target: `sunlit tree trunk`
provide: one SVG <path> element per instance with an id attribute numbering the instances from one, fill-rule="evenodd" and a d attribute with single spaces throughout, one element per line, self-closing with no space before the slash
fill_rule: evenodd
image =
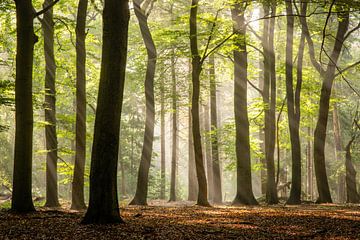
<path id="1" fill-rule="evenodd" d="M 341 131 L 339 118 L 338 113 L 337 104 L 335 103 L 334 102 L 332 114 L 333 118 L 333 130 L 334 134 L 335 150 L 335 157 L 336 161 L 341 163 L 345 162 L 343 156 L 343 146 L 341 136 Z M 345 196 L 345 177 L 344 175 L 341 171 L 338 176 L 338 200 L 340 203 L 344 203 L 346 201 Z"/>
<path id="2" fill-rule="evenodd" d="M 35 211 L 32 199 L 32 154 L 33 132 L 33 115 L 32 92 L 32 81 L 33 59 L 34 44 L 38 41 L 34 33 L 33 22 L 34 14 L 31 0 L 15 0 L 16 8 L 16 25 L 17 29 L 16 64 L 15 91 L 15 138 L 14 157 L 13 180 L 13 188 L 12 195 L 11 210 L 18 212 L 28 212 Z"/>
<path id="3" fill-rule="evenodd" d="M 199 107 L 200 85 L 200 74 L 202 69 L 202 65 L 201 58 L 198 51 L 197 34 L 197 20 L 198 0 L 192 0 L 190 14 L 190 44 L 192 60 L 192 83 L 193 87 L 192 96 L 192 107 L 191 111 L 192 115 L 192 125 L 194 146 L 195 158 L 196 173 L 198 182 L 198 195 L 197 204 L 203 206 L 209 206 L 207 198 L 207 183 L 203 160 L 203 156 L 201 142 L 200 126 L 199 115 Z"/>
<path id="4" fill-rule="evenodd" d="M 233 23 L 233 30 L 235 33 L 235 43 L 236 48 L 233 52 L 234 56 L 234 109 L 235 115 L 236 137 L 237 179 L 237 192 L 232 204 L 258 205 L 258 204 L 253 194 L 252 187 L 251 164 L 250 152 L 249 125 L 247 103 L 247 69 L 248 65 L 247 58 L 246 37 L 245 12 L 244 3 L 236 3 L 231 7 L 231 12 Z"/>
<path id="5" fill-rule="evenodd" d="M 287 108 L 291 146 L 292 166 L 292 181 L 290 195 L 289 199 L 287 200 L 287 204 L 301 204 L 301 148 L 299 132 L 300 118 L 300 94 L 302 78 L 301 72 L 302 68 L 301 69 L 303 55 L 304 43 L 304 38 L 302 34 L 298 57 L 297 80 L 296 89 L 294 95 L 293 78 L 293 44 L 294 18 L 292 8 L 292 0 L 286 0 L 287 27 L 286 48 L 286 86 Z"/>
<path id="6" fill-rule="evenodd" d="M 160 195 L 160 199 L 165 199 L 165 186 L 166 182 L 165 173 L 165 147 L 165 138 L 166 140 L 165 131 L 165 110 L 164 83 L 164 79 L 165 78 L 161 77 L 161 84 L 160 88 L 161 94 L 160 92 L 161 104 L 161 121 L 161 147 L 160 145 L 161 151 L 160 158 L 161 178 Z"/>
<path id="7" fill-rule="evenodd" d="M 212 185 L 213 189 L 213 203 L 222 203 L 222 191 L 221 174 L 220 161 L 219 152 L 218 139 L 218 135 L 217 130 L 218 132 L 217 99 L 217 88 L 215 70 L 215 58 L 213 53 L 209 58 L 210 68 L 210 104 L 211 126 L 211 149 L 212 161 L 213 183 Z"/>
<path id="8" fill-rule="evenodd" d="M 172 152 L 171 169 L 170 190 L 170 197 L 169 201 L 176 201 L 176 179 L 177 159 L 177 137 L 178 133 L 177 124 L 178 113 L 177 106 L 177 94 L 175 64 L 175 51 L 173 47 L 172 51 L 171 60 L 171 67 L 172 89 Z"/>
<path id="9" fill-rule="evenodd" d="M 156 64 L 156 59 L 157 57 L 155 45 L 153 41 L 147 21 L 148 17 L 147 9 L 142 9 L 141 5 L 143 1 L 139 0 L 133 0 L 135 14 L 139 22 L 140 29 L 147 52 L 148 59 L 147 62 L 147 67 L 145 79 L 145 87 L 146 109 L 146 114 L 144 138 L 142 152 L 138 174 L 137 186 L 135 195 L 133 199 L 129 204 L 132 205 L 147 205 L 148 183 L 148 178 L 152 154 L 153 148 L 154 129 L 155 119 L 155 112 L 154 89 L 154 80 Z M 147 1 L 153 1 L 151 0 L 144 0 Z"/>
<path id="10" fill-rule="evenodd" d="M 104 0 L 103 23 L 103 37 L 102 58 L 99 90 L 95 122 L 90 175 L 90 196 L 88 209 L 82 222 L 87 224 L 94 223 L 117 223 L 122 222 L 119 212 L 118 198 L 117 193 L 117 172 L 119 141 L 119 135 L 122 105 L 125 75 L 127 52 L 128 30 L 128 25 L 130 16 L 128 2 L 127 0 Z"/>
<path id="11" fill-rule="evenodd" d="M 87 14 L 88 0 L 79 0 L 77 16 L 76 31 L 76 102 L 76 144 L 75 157 L 74 172 L 72 184 L 72 202 L 71 209 L 76 209 L 78 210 L 86 208 L 84 197 L 84 178 L 86 154 L 86 71 L 86 48 L 85 44 L 86 34 L 85 30 L 86 26 L 86 18 Z"/>
<path id="12" fill-rule="evenodd" d="M 45 206 L 50 207 L 56 207 L 60 206 L 58 199 L 57 167 L 58 150 L 58 146 L 56 130 L 56 96 L 55 83 L 56 67 L 54 53 L 54 33 L 53 10 L 51 9 L 45 12 L 41 22 L 44 36 L 44 44 L 45 66 L 46 71 L 45 76 L 45 100 L 44 104 L 45 110 L 45 138 L 47 154 L 46 159 L 46 201 Z M 43 6 L 44 8 L 52 3 L 52 0 L 45 0 Z"/>
<path id="13" fill-rule="evenodd" d="M 211 143 L 210 135 L 209 134 L 211 129 L 210 120 L 210 101 L 209 97 L 205 96 L 207 100 L 204 106 L 204 118 L 203 116 L 204 124 L 204 128 L 206 135 L 205 142 L 204 140 L 205 146 L 205 152 L 206 165 L 208 188 L 208 199 L 209 201 L 213 201 L 213 164 L 212 160 Z"/>
<path id="14" fill-rule="evenodd" d="M 274 151 L 275 151 L 275 127 L 276 129 L 275 120 L 276 96 L 276 81 L 275 64 L 274 41 L 275 17 L 276 11 L 276 7 L 275 3 L 271 3 L 271 14 L 272 18 L 264 20 L 263 40 L 264 58 L 264 72 L 263 99 L 265 106 L 265 126 L 264 130 L 265 136 L 265 156 L 267 173 L 266 196 L 266 200 L 268 204 L 274 204 L 278 203 L 277 191 L 276 187 L 275 178 Z M 264 15 L 269 15 L 270 11 L 268 3 L 264 3 Z"/>
<path id="15" fill-rule="evenodd" d="M 347 202 L 350 203 L 359 203 L 360 201 L 360 196 L 357 190 L 356 185 L 356 172 L 352 162 L 351 151 L 351 147 L 356 137 L 354 134 L 346 146 L 345 150 L 346 152 L 346 160 L 345 164 L 346 168 L 346 188 Z"/>
<path id="16" fill-rule="evenodd" d="M 313 201 L 313 168 L 312 153 L 312 146 L 310 138 L 309 140 L 308 138 L 306 151 L 307 155 L 307 184 L 308 190 L 307 195 L 309 196 L 309 200 Z M 308 136 L 312 136 L 311 135 L 312 132 L 310 127 L 308 127 Z"/>

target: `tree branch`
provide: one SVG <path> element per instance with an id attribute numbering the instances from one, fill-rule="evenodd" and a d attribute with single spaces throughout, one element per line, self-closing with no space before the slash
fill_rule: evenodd
<path id="1" fill-rule="evenodd" d="M 43 9 L 38 12 L 36 12 L 34 18 L 35 18 L 43 14 L 53 7 L 58 1 L 59 3 L 59 0 L 56 0 L 54 1 L 47 6 L 43 8 Z"/>

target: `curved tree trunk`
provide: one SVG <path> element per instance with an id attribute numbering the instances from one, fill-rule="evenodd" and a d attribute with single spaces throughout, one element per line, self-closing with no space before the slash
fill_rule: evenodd
<path id="1" fill-rule="evenodd" d="M 154 79 L 156 64 L 156 57 L 157 57 L 155 45 L 153 41 L 147 21 L 148 16 L 145 11 L 147 10 L 141 9 L 141 5 L 142 1 L 134 0 L 134 8 L 135 14 L 139 22 L 141 32 L 147 51 L 148 58 L 147 65 L 147 69 L 145 79 L 146 114 L 145 129 L 144 136 L 144 140 L 140 164 L 138 174 L 138 178 L 136 192 L 133 200 L 128 204 L 133 205 L 147 205 L 148 181 L 148 177 L 150 166 L 152 154 L 154 133 L 155 115 L 154 88 Z"/>
<path id="2" fill-rule="evenodd" d="M 46 71 L 45 78 L 45 100 L 44 104 L 45 108 L 45 119 L 46 123 L 45 128 L 45 138 L 47 154 L 46 159 L 46 200 L 45 207 L 56 207 L 60 206 L 58 199 L 57 162 L 58 156 L 58 145 L 56 129 L 56 96 L 55 83 L 56 67 L 54 53 L 54 31 L 53 12 L 52 8 L 44 12 L 44 16 L 41 22 L 44 36 L 44 43 L 45 67 Z M 43 8 L 53 3 L 53 0 L 44 0 Z"/>
<path id="3" fill-rule="evenodd" d="M 253 194 L 252 188 L 251 165 L 250 152 L 249 125 L 247 104 L 247 70 L 248 64 L 247 60 L 246 37 L 246 29 L 244 11 L 245 11 L 245 7 L 239 4 L 234 4 L 231 10 L 231 13 L 233 21 L 233 28 L 236 36 L 235 41 L 236 50 L 234 50 L 234 104 L 236 133 L 236 146 L 237 168 L 237 192 L 232 204 L 258 205 L 258 204 Z"/>
<path id="4" fill-rule="evenodd" d="M 17 43 L 16 64 L 15 95 L 15 142 L 14 157 L 13 180 L 13 190 L 12 195 L 11 210 L 18 212 L 28 212 L 35 211 L 32 199 L 32 153 L 33 131 L 33 115 L 32 92 L 32 78 L 34 45 L 37 39 L 34 33 L 33 22 L 34 14 L 31 0 L 15 0 L 16 10 Z"/>
<path id="5" fill-rule="evenodd" d="M 297 79 L 296 92 L 294 97 L 293 80 L 293 40 L 294 18 L 292 8 L 292 0 L 286 0 L 287 26 L 286 53 L 286 89 L 288 116 L 289 128 L 291 144 L 292 162 L 292 181 L 289 200 L 287 200 L 287 204 L 301 204 L 301 148 L 299 132 L 300 110 L 300 91 L 301 87 L 302 77 L 301 73 L 302 69 L 301 65 L 302 65 L 304 46 L 304 35 L 301 36 L 298 58 Z"/>
<path id="6" fill-rule="evenodd" d="M 85 44 L 86 32 L 85 34 L 87 9 L 88 5 L 88 0 L 79 0 L 76 28 L 76 72 L 77 76 L 76 81 L 76 143 L 75 162 L 72 186 L 72 200 L 71 209 L 75 209 L 78 210 L 86 208 L 84 197 L 84 178 L 86 154 L 86 71 L 85 67 L 86 61 L 86 48 Z"/>
<path id="7" fill-rule="evenodd" d="M 335 75 L 336 66 L 335 65 L 338 61 L 340 55 L 344 40 L 345 35 L 348 29 L 349 23 L 349 10 L 338 14 L 339 22 L 336 37 L 337 41 L 335 41 L 334 47 L 332 52 L 330 58 L 327 68 L 324 74 L 322 75 L 323 79 L 320 98 L 319 110 L 318 119 L 315 130 L 314 135 L 314 161 L 316 180 L 318 188 L 319 197 L 317 200 L 318 203 L 331 203 L 332 201 L 327 178 L 325 160 L 325 147 L 326 133 L 329 111 L 329 106 L 331 95 L 332 88 Z"/>
<path id="8" fill-rule="evenodd" d="M 211 148 L 212 162 L 213 182 L 212 187 L 213 185 L 213 203 L 222 203 L 222 189 L 221 176 L 220 161 L 218 143 L 218 135 L 217 131 L 218 131 L 217 108 L 217 89 L 216 85 L 215 64 L 215 58 L 213 53 L 209 58 L 210 64 L 210 103 L 211 107 L 210 111 L 211 119 Z"/>
<path id="9" fill-rule="evenodd" d="M 88 224 L 95 223 L 117 223 L 122 222 L 119 212 L 118 198 L 117 193 L 117 172 L 119 141 L 119 135 L 125 75 L 127 51 L 128 31 L 128 26 L 130 14 L 127 0 L 104 0 L 103 25 L 103 36 L 102 61 L 99 90 L 94 131 L 94 136 L 90 174 L 90 195 L 89 206 L 82 223 Z"/>
<path id="10" fill-rule="evenodd" d="M 194 146 L 196 171 L 198 182 L 198 195 L 197 204 L 203 206 L 210 206 L 210 205 L 207 199 L 207 183 L 203 160 L 203 156 L 201 142 L 199 110 L 200 83 L 200 75 L 202 68 L 202 64 L 201 59 L 198 52 L 197 37 L 197 20 L 198 0 L 192 0 L 190 14 L 190 43 L 192 59 L 192 83 L 193 87 L 192 96 L 192 107 L 191 111 L 192 115 L 192 126 Z"/>

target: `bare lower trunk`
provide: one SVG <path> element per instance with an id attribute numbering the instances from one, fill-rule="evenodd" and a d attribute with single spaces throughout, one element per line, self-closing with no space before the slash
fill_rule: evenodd
<path id="1" fill-rule="evenodd" d="M 253 194 L 252 187 L 251 164 L 250 154 L 249 123 L 247 111 L 247 69 L 248 65 L 247 60 L 246 37 L 246 29 L 244 11 L 245 13 L 245 7 L 238 4 L 234 4 L 231 11 L 233 22 L 233 28 L 236 33 L 236 38 L 235 45 L 237 48 L 234 52 L 234 104 L 236 133 L 236 147 L 237 169 L 237 192 L 232 204 L 258 205 L 258 204 Z"/>
<path id="2" fill-rule="evenodd" d="M 218 145 L 218 136 L 217 129 L 218 131 L 217 108 L 217 92 L 215 70 L 215 59 L 213 53 L 210 57 L 210 94 L 211 116 L 211 148 L 212 162 L 213 182 L 212 187 L 213 185 L 213 203 L 222 203 L 222 187 L 221 178 L 220 161 Z"/>
<path id="3" fill-rule="evenodd" d="M 347 202 L 350 203 L 359 203 L 360 201 L 360 196 L 358 192 L 357 193 L 356 182 L 356 172 L 352 162 L 351 151 L 351 146 L 354 140 L 355 140 L 355 136 L 353 136 L 351 140 L 348 143 L 345 150 L 346 150 L 346 164 L 345 162 L 346 170 L 346 188 Z"/>
<path id="4" fill-rule="evenodd" d="M 71 209 L 75 209 L 78 210 L 86 208 L 84 197 L 84 178 L 86 154 L 86 75 L 85 71 L 86 57 L 86 53 L 85 42 L 86 34 L 85 30 L 86 26 L 86 20 L 88 0 L 79 0 L 76 28 L 76 72 L 77 76 L 76 83 L 76 146 L 74 172 L 72 186 L 72 202 Z"/>
<path id="5" fill-rule="evenodd" d="M 33 131 L 33 116 L 32 93 L 32 78 L 34 45 L 38 38 L 34 35 L 33 20 L 34 14 L 31 0 L 16 0 L 16 15 L 17 39 L 15 93 L 15 142 L 14 157 L 13 180 L 13 188 L 12 195 L 11 210 L 18 212 L 28 212 L 35 211 L 32 199 L 32 153 Z"/>
<path id="6" fill-rule="evenodd" d="M 142 152 L 138 174 L 137 186 L 135 195 L 133 199 L 129 204 L 132 205 L 147 205 L 148 183 L 148 178 L 152 155 L 153 147 L 154 130 L 155 120 L 155 111 L 154 88 L 154 80 L 156 64 L 156 59 L 157 57 L 155 45 L 152 38 L 148 24 L 147 20 L 148 16 L 145 12 L 145 10 L 141 9 L 141 3 L 144 1 L 138 0 L 133 0 L 135 14 L 139 22 L 140 29 L 143 40 L 146 47 L 147 53 L 147 66 L 145 78 L 145 87 L 146 109 L 146 113 L 144 137 Z"/>
<path id="7" fill-rule="evenodd" d="M 98 99 L 96 113 L 90 175 L 90 197 L 88 209 L 82 222 L 86 224 L 99 223 L 117 223 L 122 222 L 119 212 L 118 198 L 117 193 L 117 172 L 119 141 L 119 135 L 122 105 L 125 75 L 127 52 L 128 30 L 128 26 L 130 14 L 127 0 L 104 0 L 103 23 L 103 41 L 101 70 Z"/>
<path id="8" fill-rule="evenodd" d="M 191 111 L 192 115 L 192 125 L 194 146 L 196 171 L 198 182 L 198 195 L 197 204 L 203 206 L 209 206 L 207 198 L 207 181 L 204 167 L 201 140 L 200 128 L 199 109 L 200 83 L 200 75 L 202 67 L 201 59 L 198 52 L 197 39 L 197 20 L 198 0 L 192 0 L 190 14 L 190 43 L 192 59 L 192 83 L 193 87 L 192 96 L 192 107 Z"/>

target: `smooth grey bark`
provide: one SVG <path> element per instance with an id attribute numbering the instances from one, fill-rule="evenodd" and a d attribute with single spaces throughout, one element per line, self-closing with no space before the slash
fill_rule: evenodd
<path id="1" fill-rule="evenodd" d="M 45 207 L 59 207 L 60 205 L 58 198 L 57 164 L 58 156 L 58 145 L 56 129 L 56 90 L 55 86 L 56 70 L 54 51 L 54 31 L 53 12 L 52 8 L 45 12 L 41 21 L 44 38 L 44 45 L 45 67 L 46 72 L 45 75 L 45 100 L 44 104 L 45 116 L 45 142 L 47 154 L 46 157 L 46 200 Z M 53 0 L 45 0 L 43 4 L 43 8 L 53 3 Z"/>
<path id="2" fill-rule="evenodd" d="M 85 30 L 86 26 L 86 18 L 87 14 L 88 0 L 79 0 L 77 15 L 76 29 L 76 128 L 75 132 L 76 138 L 74 173 L 72 184 L 72 200 L 71 209 L 81 210 L 86 208 L 84 197 L 84 178 L 86 155 L 86 66 L 86 43 L 85 45 L 86 34 Z"/>
<path id="3" fill-rule="evenodd" d="M 122 222 L 119 212 L 118 198 L 117 193 L 117 172 L 119 141 L 119 135 L 125 75 L 127 53 L 128 27 L 130 16 L 128 2 L 127 0 L 104 0 L 103 23 L 103 37 L 102 58 L 99 90 L 95 122 L 90 175 L 90 195 L 89 206 L 82 223 L 89 224 L 98 223 L 96 224 L 117 223 Z"/>
<path id="4" fill-rule="evenodd" d="M 286 86 L 287 108 L 291 146 L 292 166 L 292 175 L 290 195 L 287 204 L 301 204 L 301 148 L 299 131 L 300 121 L 300 94 L 302 79 L 301 71 L 302 71 L 301 65 L 302 65 L 304 45 L 304 37 L 302 33 L 301 37 L 298 57 L 297 80 L 296 89 L 294 95 L 293 76 L 293 48 L 294 26 L 294 19 L 291 0 L 285 0 L 287 17 L 286 52 Z"/>
<path id="5" fill-rule="evenodd" d="M 33 132 L 33 114 L 32 91 L 32 81 L 33 59 L 34 44 L 38 41 L 34 31 L 33 23 L 34 15 L 33 8 L 31 0 L 15 0 L 16 8 L 16 25 L 17 29 L 16 64 L 15 91 L 15 138 L 14 157 L 13 180 L 13 186 L 11 206 L 11 210 L 17 212 L 30 212 L 35 211 L 32 199 L 32 154 Z"/>
<path id="6" fill-rule="evenodd" d="M 134 11 L 139 23 L 141 33 L 147 52 L 147 67 L 145 79 L 145 87 L 146 109 L 145 130 L 144 135 L 144 139 L 141 158 L 139 167 L 137 184 L 135 196 L 129 205 L 147 205 L 148 183 L 148 178 L 153 148 L 154 129 L 155 121 L 155 111 L 154 88 L 154 81 L 157 55 L 156 50 L 147 21 L 149 12 L 145 9 L 141 9 L 141 4 L 145 1 L 138 0 L 134 0 Z M 149 1 L 151 5 L 152 0 L 144 0 Z"/>
<path id="7" fill-rule="evenodd" d="M 165 132 L 165 106 L 164 79 L 165 78 L 161 77 L 160 96 L 161 100 L 161 111 L 160 115 L 161 119 L 161 135 L 160 158 L 161 178 L 160 195 L 160 199 L 165 199 L 165 187 L 166 183 L 165 172 L 165 150 L 165 137 L 166 139 Z"/>
<path id="8" fill-rule="evenodd" d="M 191 4 L 190 15 L 190 43 L 192 62 L 192 107 L 191 111 L 192 115 L 192 128 L 194 145 L 195 159 L 196 172 L 198 183 L 198 193 L 197 204 L 201 206 L 210 206 L 207 197 L 207 181 L 204 167 L 201 140 L 200 128 L 199 109 L 200 85 L 200 74 L 202 70 L 202 65 L 201 58 L 198 51 L 197 34 L 197 22 L 198 0 L 192 0 Z"/>
<path id="9" fill-rule="evenodd" d="M 210 68 L 210 104 L 211 126 L 211 148 L 212 162 L 213 182 L 212 187 L 213 185 L 213 203 L 222 203 L 222 185 L 221 178 L 220 159 L 219 155 L 218 136 L 218 132 L 217 99 L 217 86 L 216 82 L 215 63 L 215 58 L 213 53 L 209 58 Z"/>
<path id="10" fill-rule="evenodd" d="M 269 3 L 264 3 L 263 6 L 265 15 L 269 15 L 271 9 L 271 18 L 264 20 L 263 36 L 262 43 L 264 51 L 264 70 L 263 99 L 265 106 L 265 126 L 264 130 L 265 138 L 265 156 L 267 176 L 266 187 L 266 202 L 269 204 L 278 204 L 278 199 L 275 178 L 274 152 L 275 150 L 275 131 L 276 125 L 275 121 L 276 95 L 276 79 L 275 64 L 274 41 L 275 18 L 276 12 L 276 3 L 273 2 L 269 7 Z"/>
<path id="11" fill-rule="evenodd" d="M 249 125 L 247 106 L 247 71 L 248 63 L 247 58 L 246 37 L 245 12 L 246 5 L 238 3 L 236 3 L 231 7 L 231 12 L 233 23 L 233 30 L 235 33 L 235 43 L 236 48 L 233 52 L 234 56 L 234 109 L 235 115 L 236 137 L 237 179 L 237 190 L 235 198 L 232 203 L 233 204 L 257 205 L 258 204 L 253 194 L 252 187 L 251 164 L 250 152 Z"/>
<path id="12" fill-rule="evenodd" d="M 172 51 L 171 60 L 171 67 L 172 89 L 172 150 L 171 169 L 170 190 L 170 197 L 169 201 L 176 201 L 176 180 L 177 160 L 177 155 L 178 133 L 178 122 L 177 124 L 178 119 L 177 98 L 177 93 L 175 65 L 175 51 L 173 47 Z"/>

